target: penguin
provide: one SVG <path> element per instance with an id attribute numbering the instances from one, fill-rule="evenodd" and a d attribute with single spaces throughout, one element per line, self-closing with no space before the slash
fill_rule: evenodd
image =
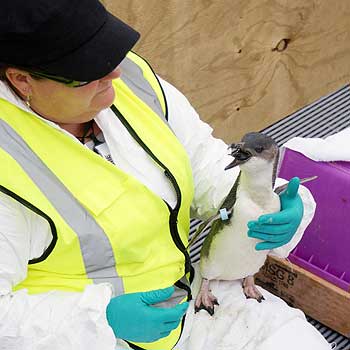
<path id="1" fill-rule="evenodd" d="M 280 202 L 278 192 L 282 192 L 286 185 L 274 191 L 279 154 L 279 149 L 275 141 L 270 137 L 264 134 L 256 132 L 250 132 L 244 136 L 240 142 L 229 146 L 229 150 L 234 159 L 224 170 L 239 166 L 240 172 L 232 188 L 220 208 L 217 214 L 201 224 L 189 245 L 190 246 L 205 229 L 210 226 L 210 230 L 203 243 L 200 255 L 200 268 L 202 280 L 200 289 L 195 301 L 195 313 L 204 308 L 210 315 L 214 315 L 214 305 L 219 305 L 217 298 L 210 292 L 210 280 L 235 280 L 242 279 L 243 291 L 247 298 L 253 298 L 260 302 L 264 299 L 254 284 L 254 275 L 264 263 L 269 251 L 256 251 L 255 246 L 260 240 L 247 237 L 247 223 L 252 220 L 257 220 L 261 215 L 280 211 Z"/>

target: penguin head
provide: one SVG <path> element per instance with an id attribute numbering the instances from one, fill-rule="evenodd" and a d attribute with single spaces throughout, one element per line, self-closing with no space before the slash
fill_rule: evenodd
<path id="1" fill-rule="evenodd" d="M 277 145 L 275 141 L 270 137 L 264 134 L 257 132 L 252 132 L 245 134 L 240 143 L 232 144 L 228 147 L 230 154 L 235 159 L 224 169 L 226 170 L 230 169 L 238 165 L 242 168 L 246 168 L 249 163 L 249 167 L 254 166 L 255 170 L 260 166 L 266 166 L 266 163 L 273 163 L 278 155 L 279 150 Z"/>

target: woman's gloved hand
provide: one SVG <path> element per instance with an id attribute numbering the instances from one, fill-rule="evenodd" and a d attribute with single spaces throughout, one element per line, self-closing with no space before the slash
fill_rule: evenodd
<path id="1" fill-rule="evenodd" d="M 188 302 L 183 303 L 169 308 L 158 308 L 151 305 L 165 301 L 170 298 L 174 291 L 174 287 L 168 287 L 168 288 L 145 292 L 126 294 L 112 298 L 107 307 L 106 313 L 108 322 L 113 330 L 116 337 L 129 341 L 140 342 L 152 342 L 167 336 L 173 330 L 178 326 L 188 307 Z"/>
<path id="2" fill-rule="evenodd" d="M 300 178 L 294 177 L 289 182 L 286 190 L 280 194 L 281 210 L 280 212 L 272 214 L 268 214 L 260 216 L 257 221 L 250 221 L 248 224 L 248 236 L 264 241 L 256 244 L 256 250 L 268 250 L 280 247 L 288 243 L 292 239 L 298 228 L 302 219 L 304 207 L 301 199 L 298 193 L 299 183 L 300 185 Z"/>

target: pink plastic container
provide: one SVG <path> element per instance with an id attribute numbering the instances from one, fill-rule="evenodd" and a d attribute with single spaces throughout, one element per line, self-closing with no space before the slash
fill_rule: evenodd
<path id="1" fill-rule="evenodd" d="M 302 239 L 289 256 L 290 261 L 319 276 L 346 291 L 350 291 L 350 162 L 316 162 L 297 152 L 286 149 L 282 161 L 279 172 L 279 176 L 288 180 L 295 176 L 302 178 L 317 175 L 319 178 L 304 184 L 314 196 L 317 206 L 315 215 L 311 223 L 306 230 Z"/>

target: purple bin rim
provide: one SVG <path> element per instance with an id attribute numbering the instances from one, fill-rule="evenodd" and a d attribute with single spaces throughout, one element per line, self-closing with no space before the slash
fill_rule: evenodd
<path id="1" fill-rule="evenodd" d="M 319 277 L 346 291 L 350 291 L 350 284 L 336 276 L 322 269 L 317 266 L 312 264 L 297 256 L 292 253 L 290 253 L 288 257 L 289 260 L 293 263 L 318 276 Z"/>

